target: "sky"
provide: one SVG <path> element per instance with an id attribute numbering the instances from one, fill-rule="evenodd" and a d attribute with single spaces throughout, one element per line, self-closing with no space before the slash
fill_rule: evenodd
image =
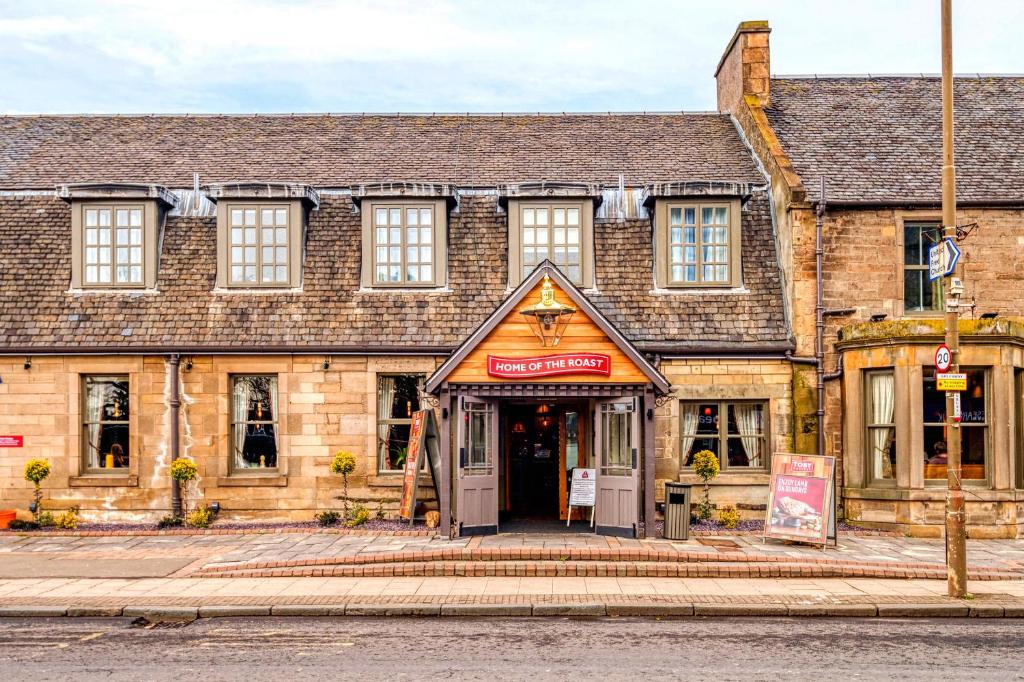
<path id="1" fill-rule="evenodd" d="M 329 2 L 318 0 L 190 0 L 146 1 L 0 0 L 0 111 L 7 113 L 112 113 L 624 111 L 699 111 L 715 109 L 714 71 L 725 46 L 740 20 L 768 19 L 771 29 L 773 74 L 848 73 L 936 73 L 939 69 L 939 0 L 547 0 L 357 0 Z M 957 73 L 1024 73 L 1024 43 L 1018 36 L 1024 21 L 1024 0 L 954 0 L 954 62 Z"/>

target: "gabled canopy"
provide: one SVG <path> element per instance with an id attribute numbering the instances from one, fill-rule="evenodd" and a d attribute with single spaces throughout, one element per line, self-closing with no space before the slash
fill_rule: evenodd
<path id="1" fill-rule="evenodd" d="M 544 277 L 548 276 L 552 281 L 575 305 L 576 309 L 588 317 L 655 387 L 656 392 L 663 394 L 669 392 L 670 386 L 668 381 L 553 263 L 545 259 L 455 351 L 434 373 L 428 380 L 425 387 L 427 392 L 436 393 L 452 372 L 511 314 L 530 292 L 534 290 Z"/>

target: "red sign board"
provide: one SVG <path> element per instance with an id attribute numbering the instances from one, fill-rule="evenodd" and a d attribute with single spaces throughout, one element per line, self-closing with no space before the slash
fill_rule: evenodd
<path id="1" fill-rule="evenodd" d="M 399 513 L 400 517 L 412 519 L 415 511 L 414 507 L 415 501 L 415 490 L 420 469 L 420 459 L 422 443 L 422 436 L 426 410 L 421 410 L 413 413 L 408 444 L 403 483 L 403 489 Z"/>
<path id="2" fill-rule="evenodd" d="M 945 372 L 949 370 L 952 363 L 952 356 L 950 348 L 946 344 L 942 344 L 935 350 L 935 366 L 939 372 Z"/>
<path id="3" fill-rule="evenodd" d="M 487 374 L 493 377 L 514 379 L 543 377 L 570 374 L 589 374 L 611 376 L 611 359 L 609 355 L 594 353 L 568 353 L 536 357 L 512 358 L 487 355 Z"/>
<path id="4" fill-rule="evenodd" d="M 24 440 L 22 435 L 0 435 L 0 447 L 7 448 L 18 448 L 23 447 Z"/>

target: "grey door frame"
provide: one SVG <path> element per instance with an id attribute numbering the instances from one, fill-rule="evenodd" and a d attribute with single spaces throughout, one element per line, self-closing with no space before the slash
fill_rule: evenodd
<path id="1" fill-rule="evenodd" d="M 621 397 L 595 401 L 594 422 L 594 447 L 597 489 L 595 514 L 596 518 L 595 531 L 599 534 L 626 537 L 638 537 L 640 524 L 641 494 L 641 474 L 643 443 L 641 432 L 643 425 L 640 417 L 643 406 L 639 397 Z M 630 427 L 627 458 L 628 475 L 605 473 L 606 452 L 604 440 L 606 427 L 604 406 L 630 403 L 628 415 Z M 613 491 L 613 500 L 608 502 L 603 501 L 603 492 Z M 621 495 L 624 491 L 632 498 L 622 506 Z M 628 518 L 625 523 L 614 522 L 619 519 L 624 515 Z M 608 505 L 615 505 L 610 510 Z"/>
<path id="2" fill-rule="evenodd" d="M 498 490 L 500 455 L 499 402 L 496 398 L 481 398 L 475 395 L 459 394 L 458 405 L 455 452 L 458 458 L 457 463 L 456 493 L 457 497 L 456 512 L 458 536 L 497 534 L 498 530 L 499 504 L 499 494 Z M 467 474 L 469 454 L 465 447 L 469 427 L 464 419 L 465 405 L 470 402 L 485 405 L 490 409 L 486 425 L 488 442 L 485 452 L 489 474 Z M 481 489 L 485 489 L 488 485 L 493 491 L 494 505 L 481 506 L 481 514 L 485 522 L 466 525 L 467 517 L 466 491 L 470 482 L 485 484 Z"/>

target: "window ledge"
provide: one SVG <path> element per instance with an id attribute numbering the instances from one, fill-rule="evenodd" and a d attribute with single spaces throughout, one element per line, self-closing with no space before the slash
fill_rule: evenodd
<path id="1" fill-rule="evenodd" d="M 750 290 L 744 286 L 722 286 L 718 287 L 708 286 L 694 286 L 690 287 L 657 287 L 648 291 L 651 295 L 712 295 L 717 294 L 738 295 L 751 294 Z"/>
<path id="2" fill-rule="evenodd" d="M 270 286 L 262 287 L 215 287 L 211 292 L 216 295 L 232 295 L 236 294 L 255 295 L 261 294 L 266 295 L 293 294 L 303 293 L 303 287 L 297 287 L 284 286 L 276 287 Z"/>
<path id="3" fill-rule="evenodd" d="M 65 292 L 70 295 L 107 295 L 116 294 L 132 296 L 152 295 L 161 293 L 158 289 L 141 287 L 136 288 L 128 287 L 82 287 L 80 288 L 70 288 Z"/>
<path id="4" fill-rule="evenodd" d="M 274 475 L 236 475 L 224 477 L 217 477 L 214 484 L 218 487 L 287 487 L 287 475 Z"/>
<path id="5" fill-rule="evenodd" d="M 400 470 L 390 472 L 379 472 L 375 475 L 368 476 L 367 485 L 371 487 L 400 488 L 404 485 L 404 471 Z M 428 485 L 432 485 L 430 478 L 431 474 L 427 471 L 420 471 L 418 486 Z"/>
<path id="6" fill-rule="evenodd" d="M 765 470 L 745 471 L 734 470 L 724 471 L 709 482 L 709 486 L 769 485 L 771 475 Z M 698 486 L 703 486 L 703 480 L 693 472 L 681 471 L 678 476 L 678 482 Z"/>
<path id="7" fill-rule="evenodd" d="M 101 474 L 87 474 L 69 477 L 68 482 L 69 487 L 138 487 L 138 476 L 129 474 Z"/>
<path id="8" fill-rule="evenodd" d="M 409 286 L 391 286 L 383 285 L 374 287 L 360 287 L 356 292 L 360 294 L 449 294 L 454 291 L 446 285 L 430 285 L 417 287 Z"/>

